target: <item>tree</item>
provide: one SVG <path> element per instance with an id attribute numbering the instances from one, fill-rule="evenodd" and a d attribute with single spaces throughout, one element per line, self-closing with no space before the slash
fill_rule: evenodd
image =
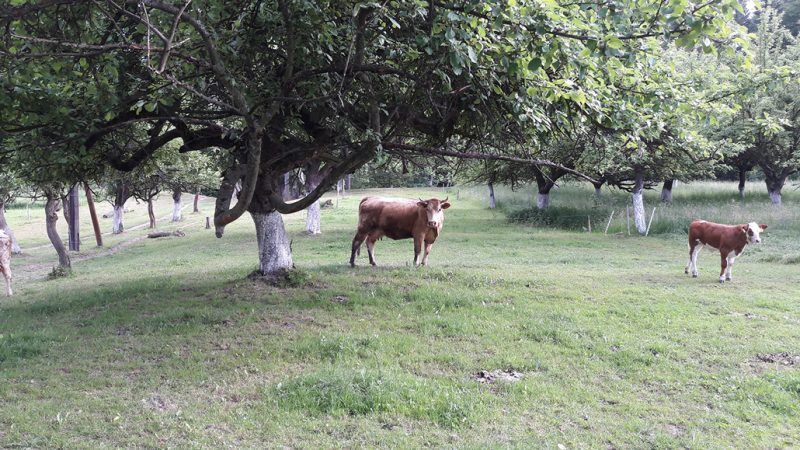
<path id="1" fill-rule="evenodd" d="M 291 213 L 310 206 L 340 178 L 385 152 L 408 154 L 451 152 L 460 157 L 497 158 L 554 165 L 529 153 L 527 134 L 561 127 L 572 120 L 567 114 L 547 114 L 558 105 L 572 105 L 571 111 L 611 127 L 615 119 L 617 87 L 603 82 L 606 75 L 637 78 L 644 55 L 659 50 L 663 38 L 678 38 L 681 45 L 714 48 L 708 37 L 728 37 L 733 33 L 728 24 L 739 5 L 735 0 L 722 0 L 689 6 L 676 2 L 663 9 L 663 1 L 621 1 L 612 5 L 551 4 L 543 6 L 497 0 L 464 2 L 400 0 L 389 3 L 242 1 L 233 10 L 225 2 L 206 0 L 175 6 L 155 0 L 104 2 L 73 0 L 65 7 L 50 1 L 2 7 L 0 24 L 6 32 L 6 50 L 25 71 L 44 74 L 48 91 L 58 89 L 79 112 L 58 117 L 85 131 L 82 152 L 98 154 L 119 170 L 131 170 L 169 142 L 182 140 L 181 153 L 216 147 L 227 153 L 215 211 L 216 236 L 222 237 L 225 226 L 249 211 L 257 226 L 261 273 L 275 273 L 292 267 L 290 258 L 272 258 L 289 250 L 279 213 Z M 314 189 L 293 203 L 281 199 L 284 173 L 316 163 L 325 175 Z M 116 148 L 108 144 L 133 127 L 146 130 L 148 139 L 135 148 Z M 242 191 L 232 206 L 231 194 L 241 180 Z M 28 88 L 15 71 L 9 83 Z M 22 96 L 10 105 L 37 101 L 33 96 Z M 60 73 L 67 62 L 70 74 Z"/>
<path id="2" fill-rule="evenodd" d="M 740 193 L 743 189 L 745 173 L 756 165 L 763 171 L 767 189 L 771 202 L 777 205 L 781 204 L 781 191 L 788 177 L 800 171 L 800 90 L 799 85 L 800 76 L 800 42 L 782 26 L 782 14 L 768 6 L 761 13 L 756 35 L 751 50 L 753 64 L 748 67 L 732 66 L 731 70 L 737 82 L 735 88 L 724 94 L 736 112 L 717 129 L 716 136 L 723 144 L 735 148 L 737 152 L 730 160 L 731 164 L 738 168 L 740 177 Z"/>

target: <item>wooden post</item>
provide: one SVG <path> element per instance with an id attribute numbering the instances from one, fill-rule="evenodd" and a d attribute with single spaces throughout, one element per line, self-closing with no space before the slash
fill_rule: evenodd
<path id="1" fill-rule="evenodd" d="M 588 222 L 588 232 L 590 233 L 592 232 L 591 225 L 591 216 L 587 216 Z"/>
<path id="2" fill-rule="evenodd" d="M 84 187 L 88 206 L 96 239 L 97 246 L 102 247 L 103 243 L 102 236 L 96 212 L 92 194 L 90 189 L 88 183 L 84 183 Z"/>
<path id="3" fill-rule="evenodd" d="M 69 192 L 69 203 L 66 207 L 69 209 L 68 226 L 69 235 L 68 236 L 68 246 L 70 251 L 80 251 L 79 211 L 78 192 L 77 184 L 72 186 Z"/>
<path id="4" fill-rule="evenodd" d="M 649 232 L 650 226 L 651 226 L 654 215 L 656 208 L 654 207 L 651 213 L 650 219 L 648 224 L 646 230 L 645 236 L 647 236 Z"/>
<path id="5" fill-rule="evenodd" d="M 604 233 L 605 234 L 607 235 L 607 231 L 613 218 L 615 212 L 613 209 L 612 211 L 609 218 L 607 225 L 605 228 Z"/>
<path id="6" fill-rule="evenodd" d="M 630 222 L 629 207 L 630 206 L 626 205 L 626 214 L 627 232 L 628 236 L 630 236 Z"/>
<path id="7" fill-rule="evenodd" d="M 206 218 L 206 223 L 205 227 L 206 229 L 210 229 L 211 227 L 210 222 L 210 218 L 208 215 Z"/>

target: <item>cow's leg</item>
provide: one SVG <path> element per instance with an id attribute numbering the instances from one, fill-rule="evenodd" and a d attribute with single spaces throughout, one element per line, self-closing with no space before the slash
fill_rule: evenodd
<path id="1" fill-rule="evenodd" d="M 355 267 L 355 262 L 356 254 L 360 252 L 360 248 L 368 233 L 363 233 L 360 231 L 358 231 L 355 236 L 352 242 L 351 254 L 350 263 L 351 267 Z"/>
<path id="2" fill-rule="evenodd" d="M 420 253 L 421 255 L 424 236 L 414 236 L 414 264 L 415 266 L 419 265 Z"/>
<path id="3" fill-rule="evenodd" d="M 731 251 L 728 255 L 726 259 L 727 264 L 727 268 L 725 276 L 726 281 L 727 280 L 732 280 L 732 267 L 735 261 L 736 256 L 735 251 Z"/>
<path id="4" fill-rule="evenodd" d="M 425 244 L 424 256 L 422 260 L 422 265 L 426 267 L 427 263 L 428 257 L 432 247 L 433 243 L 424 242 L 426 243 Z"/>
<path id="5" fill-rule="evenodd" d="M 720 283 L 724 283 L 725 279 L 725 275 L 728 268 L 728 259 L 726 253 L 725 255 L 722 251 L 720 252 L 721 256 L 721 270 L 719 279 Z"/>
<path id="6" fill-rule="evenodd" d="M 370 264 L 373 266 L 377 266 L 374 254 L 374 249 L 376 241 L 382 236 L 378 233 L 373 233 L 368 236 L 366 242 Z"/>
<path id="7" fill-rule="evenodd" d="M 692 258 L 693 252 L 693 248 L 691 242 L 690 242 L 688 248 L 689 246 L 689 254 L 687 264 L 685 268 L 685 274 L 689 274 L 690 273 L 690 269 L 692 269 L 692 264 L 693 256 Z"/>
<path id="8" fill-rule="evenodd" d="M 694 247 L 691 249 L 690 253 L 689 268 L 693 277 L 697 277 L 698 273 L 697 262 L 698 256 L 704 245 L 697 242 Z"/>

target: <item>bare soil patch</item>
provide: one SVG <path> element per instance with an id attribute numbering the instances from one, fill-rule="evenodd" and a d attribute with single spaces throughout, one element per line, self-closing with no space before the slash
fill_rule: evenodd
<path id="1" fill-rule="evenodd" d="M 499 381 L 508 382 L 516 382 L 522 379 L 524 375 L 520 372 L 510 369 L 496 369 L 492 370 L 481 370 L 471 375 L 470 378 L 475 381 L 488 384 L 495 383 Z"/>

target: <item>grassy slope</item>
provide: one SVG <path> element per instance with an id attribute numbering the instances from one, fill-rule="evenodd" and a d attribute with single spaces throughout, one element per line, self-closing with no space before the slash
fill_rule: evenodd
<path id="1" fill-rule="evenodd" d="M 757 353 L 800 352 L 800 306 L 797 302 L 796 234 L 775 228 L 761 247 L 749 247 L 734 269 L 734 282 L 718 285 L 718 256 L 702 252 L 698 280 L 683 275 L 686 245 L 679 233 L 643 238 L 559 231 L 508 224 L 501 214 L 484 209 L 482 201 L 463 191 L 446 215 L 445 230 L 433 249 L 428 268 L 411 268 L 412 242 L 383 240 L 375 247 L 380 268 L 368 268 L 364 251 L 355 270 L 346 266 L 360 192 L 342 200 L 340 209 L 323 210 L 323 236 L 303 235 L 303 214 L 287 217 L 297 266 L 312 281 L 309 287 L 280 289 L 243 278 L 256 267 L 255 238 L 250 220 L 237 221 L 219 241 L 198 225 L 186 228 L 187 237 L 142 241 L 113 256 L 82 261 L 71 278 L 45 282 L 41 275 L 17 287 L 18 296 L 0 303 L 0 447 L 264 447 L 451 446 L 460 448 L 585 446 L 596 447 L 786 447 L 800 443 L 800 369 L 754 361 Z M 469 377 L 480 370 L 511 368 L 526 374 L 518 383 L 480 384 Z M 392 195 L 431 195 L 429 191 L 392 191 Z M 797 206 L 787 201 L 784 210 L 796 211 Z"/>

